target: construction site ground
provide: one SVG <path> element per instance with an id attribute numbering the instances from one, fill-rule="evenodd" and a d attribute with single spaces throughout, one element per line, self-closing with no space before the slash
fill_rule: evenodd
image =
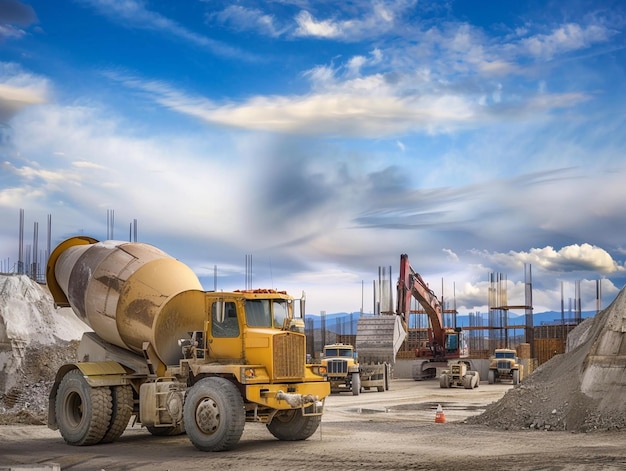
<path id="1" fill-rule="evenodd" d="M 356 470 L 368 469 L 411 470 L 465 469 L 470 470 L 621 470 L 626 469 L 626 431 L 579 433 L 516 428 L 507 430 L 465 423 L 466 418 L 482 413 L 487 405 L 502 398 L 513 385 L 482 382 L 479 388 L 471 390 L 459 388 L 441 389 L 435 380 L 417 382 L 409 379 L 392 380 L 390 390 L 385 392 L 365 391 L 358 396 L 347 393 L 333 394 L 326 400 L 326 410 L 320 428 L 309 440 L 298 442 L 282 442 L 277 440 L 260 424 L 247 424 L 240 443 L 234 450 L 216 453 L 207 453 L 196 450 L 186 436 L 156 437 L 132 422 L 119 440 L 113 443 L 86 447 L 74 447 L 66 445 L 58 432 L 53 431 L 42 425 L 0 425 L 0 470 L 32 469 L 24 465 L 37 465 L 41 469 L 73 470 L 191 470 L 224 469 L 288 470 L 329 469 Z M 437 404 L 442 405 L 446 423 L 434 423 Z"/>

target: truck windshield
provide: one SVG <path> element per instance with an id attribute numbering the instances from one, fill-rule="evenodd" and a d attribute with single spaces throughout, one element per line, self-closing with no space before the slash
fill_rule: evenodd
<path id="1" fill-rule="evenodd" d="M 289 317 L 289 301 L 282 299 L 269 300 L 267 299 L 255 299 L 253 300 L 247 300 L 245 305 L 247 324 L 252 327 L 269 327 L 282 328 L 285 319 Z"/>
<path id="2" fill-rule="evenodd" d="M 325 350 L 325 357 L 352 357 L 352 351 L 349 349 L 343 349 L 331 348 Z"/>
<path id="3" fill-rule="evenodd" d="M 278 328 L 282 328 L 285 319 L 289 317 L 289 304 L 287 300 L 279 299 L 273 301 L 274 327 Z"/>
<path id="4" fill-rule="evenodd" d="M 247 325 L 253 327 L 272 327 L 272 322 L 270 306 L 270 300 L 264 299 L 256 299 L 254 300 L 247 300 L 245 306 Z"/>
<path id="5" fill-rule="evenodd" d="M 495 352 L 495 357 L 498 358 L 507 358 L 514 359 L 515 357 L 515 353 L 513 352 Z"/>

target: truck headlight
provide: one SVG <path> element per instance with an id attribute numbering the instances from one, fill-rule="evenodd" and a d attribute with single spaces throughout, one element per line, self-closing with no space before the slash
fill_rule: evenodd
<path id="1" fill-rule="evenodd" d="M 322 376 L 325 376 L 327 373 L 327 367 L 324 365 L 311 365 L 311 371 L 315 374 Z"/>

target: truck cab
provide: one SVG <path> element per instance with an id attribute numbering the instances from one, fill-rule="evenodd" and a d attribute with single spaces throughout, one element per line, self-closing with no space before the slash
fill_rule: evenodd
<path id="1" fill-rule="evenodd" d="M 324 346 L 322 360 L 322 365 L 326 367 L 326 378 L 330 383 L 332 392 L 352 391 L 353 395 L 358 395 L 360 391 L 360 383 L 359 366 L 355 349 L 352 345 L 338 343 Z"/>

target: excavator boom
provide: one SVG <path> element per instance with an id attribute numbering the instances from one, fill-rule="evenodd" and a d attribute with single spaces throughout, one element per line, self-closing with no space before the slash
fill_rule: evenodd
<path id="1" fill-rule="evenodd" d="M 434 340 L 440 345 L 444 345 L 445 335 L 443 324 L 442 309 L 441 305 L 435 294 L 428 286 L 419 274 L 412 269 L 409 262 L 407 254 L 402 254 L 400 262 L 400 275 L 398 285 L 397 308 L 397 312 L 402 314 L 404 320 L 408 323 L 408 318 L 410 311 L 411 299 L 414 297 L 424 309 L 428 316 L 432 327 Z"/>
<path id="2" fill-rule="evenodd" d="M 443 309 L 440 301 L 419 274 L 411 268 L 407 254 L 402 254 L 400 262 L 400 274 L 397 289 L 397 313 L 402 317 L 404 324 L 408 325 L 412 297 L 417 300 L 428 316 L 431 328 L 429 330 L 430 354 L 432 359 L 442 359 L 458 358 L 466 354 L 466 347 L 461 338 L 460 329 L 445 328 L 443 322 Z M 423 355 L 419 351 L 418 356 Z"/>

